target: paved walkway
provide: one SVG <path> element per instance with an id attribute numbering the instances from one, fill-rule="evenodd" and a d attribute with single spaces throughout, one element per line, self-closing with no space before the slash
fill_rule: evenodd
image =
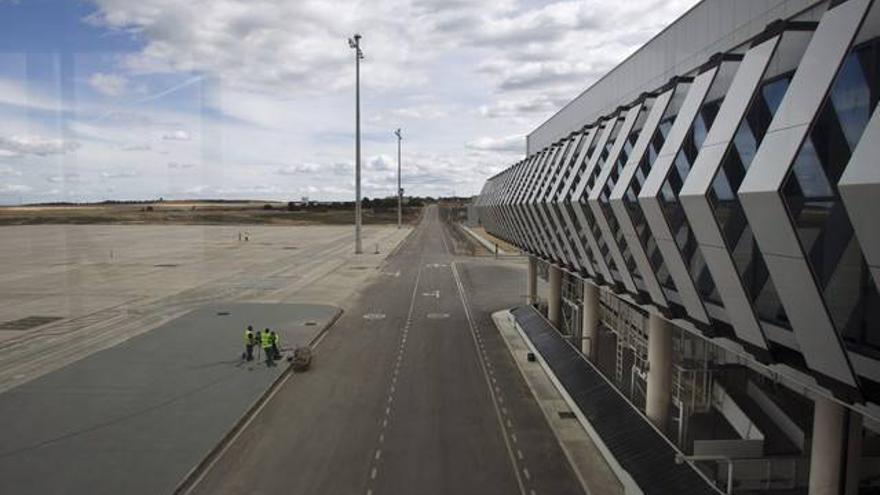
<path id="1" fill-rule="evenodd" d="M 149 494 L 170 493 L 185 474 L 200 461 L 278 377 L 285 364 L 269 368 L 258 362 L 242 362 L 243 332 L 247 324 L 280 330 L 282 347 L 308 343 L 340 313 L 336 307 L 324 305 L 237 303 L 205 306 L 104 351 L 98 352 L 0 395 L 0 494 Z"/>

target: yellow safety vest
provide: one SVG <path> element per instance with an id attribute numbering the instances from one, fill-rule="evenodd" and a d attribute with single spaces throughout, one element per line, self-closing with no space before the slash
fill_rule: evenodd
<path id="1" fill-rule="evenodd" d="M 272 344 L 271 340 L 271 336 L 268 332 L 264 332 L 262 333 L 261 334 L 261 344 L 263 348 L 270 348 Z"/>
<path id="2" fill-rule="evenodd" d="M 249 330 L 246 330 L 245 335 L 245 340 L 246 344 L 253 344 L 255 341 L 253 332 Z"/>

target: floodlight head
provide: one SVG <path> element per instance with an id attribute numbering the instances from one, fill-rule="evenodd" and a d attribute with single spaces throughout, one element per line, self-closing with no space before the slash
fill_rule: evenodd
<path id="1" fill-rule="evenodd" d="M 348 43 L 350 48 L 356 48 L 356 46 L 357 46 L 355 42 L 352 38 L 348 38 Z"/>
<path id="2" fill-rule="evenodd" d="M 399 128 L 395 130 L 394 133 L 399 139 L 402 139 L 401 130 L 400 128 Z"/>

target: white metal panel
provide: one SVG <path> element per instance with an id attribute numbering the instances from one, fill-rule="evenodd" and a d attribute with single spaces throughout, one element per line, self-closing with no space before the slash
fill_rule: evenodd
<path id="1" fill-rule="evenodd" d="M 676 91 L 683 90 L 690 83 L 682 83 L 674 86 L 659 96 L 653 106 L 644 128 L 633 150 L 610 197 L 611 208 L 623 233 L 623 238 L 634 260 L 648 293 L 654 301 L 663 301 L 662 307 L 668 307 L 665 296 L 642 245 L 623 199 L 635 176 L 662 119 L 665 114 Z"/>
<path id="2" fill-rule="evenodd" d="M 599 201 L 599 197 L 619 159 L 620 154 L 646 104 L 644 101 L 636 104 L 628 110 L 623 124 L 619 132 L 616 140 L 605 162 L 594 187 L 589 193 L 588 204 L 593 213 L 593 217 L 599 227 L 599 231 L 605 241 L 622 282 L 627 291 L 635 295 L 639 294 L 631 275 L 628 271 L 624 261 Z M 598 252 L 595 256 L 601 256 Z"/>
<path id="3" fill-rule="evenodd" d="M 870 5 L 870 0 L 850 0 L 827 11 L 820 22 L 798 68 L 743 181 L 738 194 L 757 243 L 764 255 L 768 270 L 791 323 L 804 357 L 810 367 L 851 386 L 856 386 L 854 373 L 810 267 L 804 255 L 780 192 L 790 168 L 829 90 Z"/>
<path id="4" fill-rule="evenodd" d="M 716 65 L 697 76 L 691 86 L 666 140 L 639 194 L 639 202 L 646 221 L 672 279 L 682 303 L 689 315 L 696 320 L 705 323 L 709 323 L 709 316 L 700 298 L 694 283 L 673 239 L 670 229 L 661 210 L 659 197 L 660 191 L 679 151 L 712 86 L 719 69 Z M 660 306 L 667 304 L 665 299 L 653 301 Z"/>
<path id="5" fill-rule="evenodd" d="M 880 288 L 880 230 L 878 216 L 878 198 L 880 198 L 880 139 L 880 106 L 877 106 L 854 151 L 838 185 L 840 193 L 866 261 L 876 284 Z"/>
<path id="6" fill-rule="evenodd" d="M 584 139 L 584 143 L 578 155 L 573 164 L 574 169 L 563 187 L 560 191 L 557 201 L 569 201 L 573 191 L 576 186 L 575 182 L 577 178 L 577 171 L 580 167 L 585 165 L 584 161 L 588 160 L 588 153 L 593 141 L 599 133 L 599 126 L 597 125 L 589 129 Z"/>
<path id="7" fill-rule="evenodd" d="M 738 339 L 763 349 L 768 349 L 766 338 L 762 331 L 756 312 L 742 283 L 731 254 L 728 250 L 713 212 L 709 199 L 713 181 L 732 142 L 738 128 L 759 88 L 765 72 L 781 39 L 780 34 L 761 43 L 748 51 L 741 62 L 712 127 L 709 132 L 688 176 L 680 190 L 679 198 L 695 237 L 699 244 L 708 268 Z"/>

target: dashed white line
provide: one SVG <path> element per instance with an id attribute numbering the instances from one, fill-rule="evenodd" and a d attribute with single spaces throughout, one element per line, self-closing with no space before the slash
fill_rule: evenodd
<path id="1" fill-rule="evenodd" d="M 374 458 L 375 460 L 379 460 L 381 456 L 382 451 L 380 450 L 382 449 L 377 449 L 375 453 Z"/>
<path id="2" fill-rule="evenodd" d="M 371 471 L 371 479 L 375 479 L 377 475 L 377 468 L 373 467 Z"/>
<path id="3" fill-rule="evenodd" d="M 530 480 L 531 479 L 530 474 L 527 468 L 523 468 L 522 470 L 525 478 L 528 480 Z"/>
<path id="4" fill-rule="evenodd" d="M 524 457 L 522 451 L 519 449 L 517 449 L 517 454 L 518 458 L 522 461 Z"/>
<path id="5" fill-rule="evenodd" d="M 456 263 L 452 262 L 451 267 L 456 285 L 469 327 L 470 332 L 476 346 L 481 344 L 478 338 L 479 333 L 471 315 L 464 288 L 462 284 L 456 267 Z M 490 394 L 494 408 L 496 413 L 496 417 L 502 430 L 504 430 L 504 427 L 496 396 L 500 393 L 500 389 L 496 384 L 493 393 L 492 384 L 488 372 L 487 359 L 484 351 L 481 355 L 478 351 L 479 362 L 484 375 L 485 382 L 490 388 Z M 513 470 L 515 474 L 520 494 L 526 495 L 526 488 L 521 477 L 513 451 L 506 431 L 502 431 L 502 435 L 505 443 Z M 508 418 L 508 427 L 513 426 Z"/>

